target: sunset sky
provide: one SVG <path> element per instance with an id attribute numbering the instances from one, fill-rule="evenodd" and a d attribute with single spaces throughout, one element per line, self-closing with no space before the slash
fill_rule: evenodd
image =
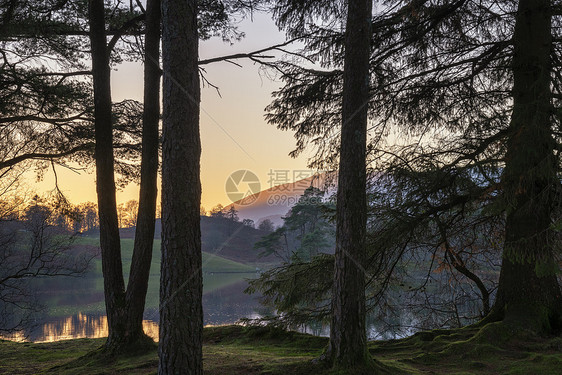
<path id="1" fill-rule="evenodd" d="M 285 181 L 267 176 L 272 171 L 289 171 L 291 183 L 293 171 L 306 170 L 306 155 L 293 159 L 287 155 L 294 147 L 294 139 L 292 133 L 283 132 L 266 123 L 263 116 L 265 107 L 270 101 L 270 93 L 279 87 L 282 83 L 272 81 L 258 66 L 249 61 L 237 60 L 243 68 L 225 62 L 205 66 L 208 79 L 220 88 L 221 99 L 214 88 L 204 87 L 202 92 L 201 115 L 202 161 L 201 175 L 203 192 L 202 197 L 202 204 L 207 210 L 219 203 L 226 205 L 232 203 L 225 192 L 225 182 L 232 172 L 242 169 L 251 170 L 258 176 L 263 190 Z M 231 46 L 216 38 L 200 43 L 200 59 L 251 51 L 284 41 L 284 35 L 278 31 L 270 16 L 265 14 L 255 14 L 253 21 L 245 20 L 240 25 L 240 30 L 246 33 L 245 39 Z M 113 100 L 118 101 L 128 98 L 142 101 L 142 86 L 143 69 L 140 63 L 126 63 L 119 66 L 112 76 Z M 85 173 L 77 174 L 58 167 L 57 172 L 61 189 L 73 203 L 96 201 L 95 185 L 93 176 Z M 132 184 L 118 194 L 118 201 L 122 202 L 138 198 L 138 187 Z M 49 173 L 40 184 L 30 179 L 32 187 L 40 193 L 53 188 L 53 176 Z"/>

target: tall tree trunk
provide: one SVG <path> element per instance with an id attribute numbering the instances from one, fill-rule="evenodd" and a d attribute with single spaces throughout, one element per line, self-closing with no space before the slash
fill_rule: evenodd
<path id="1" fill-rule="evenodd" d="M 103 0 L 89 0 L 89 17 L 94 93 L 96 182 L 98 202 L 100 233 L 100 241 L 102 260 L 102 270 L 104 278 L 104 290 L 109 332 L 106 347 L 111 348 L 115 342 L 120 342 L 124 330 L 123 319 L 125 308 L 125 293 L 121 257 L 115 191 L 112 122 L 112 110 L 110 80 L 109 51 L 107 51 Z"/>
<path id="2" fill-rule="evenodd" d="M 364 367 L 372 362 L 367 347 L 365 320 L 365 277 L 364 266 L 367 206 L 366 197 L 366 153 L 367 105 L 369 98 L 369 57 L 371 34 L 371 22 L 372 0 L 349 1 L 346 25 L 342 124 L 336 215 L 336 242 L 334 287 L 332 301 L 332 317 L 330 339 L 327 355 L 336 368 Z"/>
<path id="3" fill-rule="evenodd" d="M 506 163 L 502 179 L 507 208 L 505 243 L 497 297 L 492 315 L 511 323 L 540 331 L 547 331 L 560 326 L 560 318 L 562 298 L 556 276 L 558 268 L 554 258 L 555 245 L 551 226 L 555 195 L 559 182 L 557 176 L 557 161 L 554 154 L 555 142 L 552 136 L 551 127 L 550 54 L 552 46 L 550 0 L 521 0 L 517 11 L 514 38 L 513 79 L 513 109 L 507 146 Z"/>
<path id="4" fill-rule="evenodd" d="M 135 236 L 134 248 L 126 296 L 127 314 L 127 339 L 131 344 L 146 338 L 143 331 L 142 323 L 151 264 L 155 226 L 156 201 L 157 197 L 158 158 L 159 138 L 158 130 L 160 111 L 160 79 L 159 54 L 160 32 L 160 0 L 148 0 L 146 4 L 146 22 L 144 80 L 144 101 L 142 147 L 141 174 L 138 214 Z"/>
<path id="5" fill-rule="evenodd" d="M 163 152 L 162 175 L 162 248 L 160 302 L 159 374 L 202 374 L 202 290 L 200 212 L 201 187 L 200 182 L 200 160 L 201 148 L 199 130 L 199 113 L 200 95 L 198 58 L 197 0 L 163 0 L 162 4 L 163 94 Z"/>

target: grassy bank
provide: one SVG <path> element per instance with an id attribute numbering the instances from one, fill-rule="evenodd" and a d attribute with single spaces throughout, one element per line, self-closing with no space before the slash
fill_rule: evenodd
<path id="1" fill-rule="evenodd" d="M 492 324 L 489 330 L 478 331 L 469 329 L 451 330 L 440 330 L 420 333 L 406 339 L 370 343 L 370 350 L 373 356 L 388 368 L 389 374 L 479 374 L 483 375 L 502 374 L 558 374 L 562 365 L 562 338 L 517 340 L 501 340 L 501 334 Z M 329 370 L 313 364 L 311 360 L 319 356 L 327 343 L 327 339 L 265 327 L 224 326 L 204 329 L 204 366 L 206 374 L 281 374 L 334 374 Z M 103 344 L 103 339 L 83 339 L 41 344 L 0 342 L 0 374 L 34 374 L 41 373 L 64 374 L 155 374 L 157 370 L 157 356 L 156 349 L 148 353 L 108 360 L 95 350 Z M 488 333 L 491 337 L 482 337 Z"/>
<path id="2" fill-rule="evenodd" d="M 89 272 L 81 278 L 70 278 L 42 279 L 39 288 L 44 291 L 44 302 L 48 308 L 49 316 L 63 316 L 75 314 L 79 312 L 104 314 L 105 310 L 103 295 L 103 278 L 100 257 L 94 259 Z M 202 257 L 204 280 L 204 293 L 209 293 L 252 276 L 256 271 L 256 267 L 229 260 L 216 255 L 203 252 Z M 146 309 L 157 309 L 159 297 L 160 265 L 160 239 L 154 239 L 153 254 L 150 271 Z M 121 239 L 123 268 L 125 283 L 127 283 L 133 251 L 134 239 L 126 238 Z M 91 237 L 77 238 L 76 245 L 99 246 L 99 238 Z"/>

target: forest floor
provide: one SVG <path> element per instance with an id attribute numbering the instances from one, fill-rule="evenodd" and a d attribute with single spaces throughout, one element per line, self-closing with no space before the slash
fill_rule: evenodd
<path id="1" fill-rule="evenodd" d="M 370 352 L 387 374 L 501 374 L 554 375 L 562 373 L 562 337 L 541 338 L 530 335 L 511 335 L 498 323 L 492 323 L 480 330 L 471 328 L 422 332 L 402 340 L 376 341 L 369 343 Z M 341 374 L 312 363 L 323 351 L 328 339 L 269 327 L 224 326 L 205 328 L 204 333 L 203 357 L 205 374 L 225 374 L 229 375 L 254 374 L 331 374 Z M 17 343 L 0 340 L 0 374 L 7 374 L 156 374 L 158 361 L 156 346 L 149 352 L 109 358 L 98 349 L 105 339 L 77 339 L 50 343 Z"/>

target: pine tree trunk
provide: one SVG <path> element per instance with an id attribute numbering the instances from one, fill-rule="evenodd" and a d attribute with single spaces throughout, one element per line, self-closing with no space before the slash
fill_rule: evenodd
<path id="1" fill-rule="evenodd" d="M 146 5 L 146 22 L 144 80 L 144 103 L 142 145 L 141 178 L 137 225 L 136 226 L 134 248 L 126 297 L 127 309 L 127 342 L 134 344 L 139 340 L 145 341 L 146 337 L 142 327 L 142 323 L 151 264 L 155 226 L 156 201 L 157 196 L 158 156 L 159 140 L 160 90 L 159 44 L 160 40 L 160 0 L 147 0 Z"/>
<path id="2" fill-rule="evenodd" d="M 367 348 L 365 321 L 365 276 L 364 267 L 367 205 L 366 198 L 366 153 L 367 105 L 369 98 L 369 57 L 371 33 L 371 0 L 349 1 L 348 12 L 346 25 L 342 122 L 336 217 L 336 242 L 334 287 L 332 301 L 332 320 L 329 346 L 327 356 L 337 368 L 355 368 L 368 366 L 371 361 Z"/>
<path id="3" fill-rule="evenodd" d="M 200 94 L 198 60 L 197 0 L 164 0 L 162 4 L 163 92 L 163 152 L 162 175 L 162 252 L 160 298 L 160 313 L 159 374 L 202 374 L 202 288 L 200 218 L 200 159 L 199 112 Z"/>
<path id="4" fill-rule="evenodd" d="M 552 45 L 550 0 L 521 0 L 517 11 L 514 37 L 513 80 L 513 110 L 507 147 L 506 164 L 502 179 L 507 208 L 505 243 L 498 292 L 492 315 L 519 326 L 540 331 L 549 331 L 559 326 L 560 320 L 561 295 L 555 272 L 559 269 L 554 258 L 555 246 L 553 234 L 550 228 L 553 213 L 555 194 L 559 184 L 557 176 L 557 161 L 554 153 L 555 143 L 551 131 L 551 125 L 550 56 Z"/>
<path id="5" fill-rule="evenodd" d="M 89 9 L 90 34 L 94 93 L 96 182 L 98 202 L 100 233 L 100 241 L 102 260 L 102 270 L 104 278 L 104 290 L 109 332 L 106 347 L 112 347 L 114 343 L 121 341 L 124 330 L 125 294 L 122 267 L 115 192 L 112 124 L 112 110 L 110 80 L 109 54 L 106 43 L 104 8 L 104 0 L 90 0 Z"/>

